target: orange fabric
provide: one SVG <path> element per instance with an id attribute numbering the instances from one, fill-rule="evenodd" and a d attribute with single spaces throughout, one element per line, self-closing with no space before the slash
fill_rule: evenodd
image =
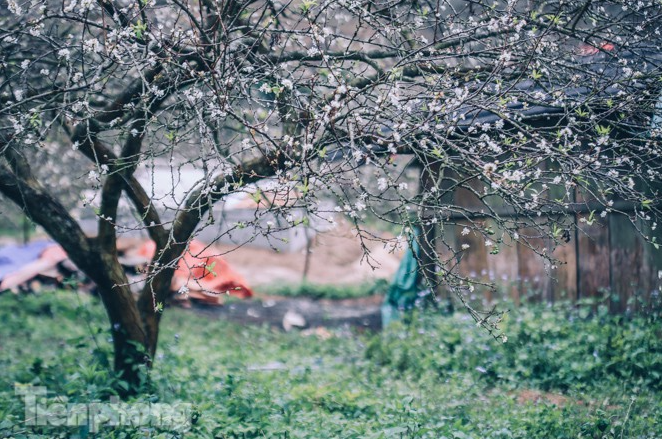
<path id="1" fill-rule="evenodd" d="M 228 294 L 241 298 L 248 298 L 253 296 L 253 292 L 247 285 L 246 281 L 237 273 L 231 269 L 228 263 L 219 256 L 214 254 L 213 250 L 200 241 L 193 240 L 178 263 L 178 267 L 174 274 L 172 286 L 174 290 L 179 290 L 181 286 L 187 286 L 191 291 L 212 292 L 219 295 Z M 139 255 L 151 259 L 155 253 L 156 247 L 154 241 L 146 241 L 138 250 Z"/>

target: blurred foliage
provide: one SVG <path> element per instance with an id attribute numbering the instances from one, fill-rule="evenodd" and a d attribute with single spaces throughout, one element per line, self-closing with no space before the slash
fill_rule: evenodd
<path id="1" fill-rule="evenodd" d="M 346 285 L 318 284 L 306 282 L 299 284 L 274 284 L 257 288 L 261 293 L 278 296 L 291 297 L 303 297 L 315 299 L 348 299 L 378 295 L 384 295 L 388 289 L 389 281 L 385 279 L 377 279 L 377 280 L 356 285 Z"/>
<path id="2" fill-rule="evenodd" d="M 509 340 L 496 348 L 494 340 L 488 339 L 479 331 L 471 331 L 456 321 L 464 318 L 461 314 L 451 319 L 431 318 L 427 316 L 416 316 L 406 329 L 386 332 L 370 341 L 367 348 L 367 356 L 377 363 L 417 375 L 435 372 L 443 379 L 451 374 L 469 369 L 480 369 L 483 380 L 493 384 L 507 383 L 514 385 L 529 383 L 542 390 L 588 390 L 599 387 L 605 383 L 619 383 L 662 391 L 662 322 L 657 315 L 628 318 L 610 315 L 602 306 L 594 313 L 590 307 L 576 308 L 564 304 L 553 307 L 533 306 L 521 308 L 508 314 L 502 327 Z M 434 349 L 430 349 L 431 337 L 437 344 Z M 406 336 L 408 343 L 401 343 Z"/>
<path id="3" fill-rule="evenodd" d="M 39 437 L 166 438 L 473 438 L 662 438 L 662 398 L 660 380 L 662 368 L 662 322 L 656 315 L 626 319 L 612 316 L 598 308 L 534 307 L 511 312 L 502 326 L 509 338 L 506 344 L 490 338 L 463 313 L 448 317 L 418 313 L 378 334 L 356 333 L 348 329 L 333 330 L 332 337 L 305 336 L 298 332 L 285 333 L 266 327 L 240 327 L 228 322 L 204 319 L 190 310 L 170 309 L 164 314 L 160 345 L 153 375 L 153 392 L 131 402 L 192 403 L 195 408 L 191 430 L 185 434 L 169 432 L 154 427 L 102 429 L 94 435 L 78 427 L 26 427 L 22 399 L 14 395 L 14 383 L 48 386 L 49 397 L 66 396 L 70 402 L 106 401 L 113 393 L 113 377 L 108 368 L 111 347 L 101 304 L 93 297 L 60 291 L 38 295 L 0 295 L 0 371 L 0 435 L 18 438 Z"/>

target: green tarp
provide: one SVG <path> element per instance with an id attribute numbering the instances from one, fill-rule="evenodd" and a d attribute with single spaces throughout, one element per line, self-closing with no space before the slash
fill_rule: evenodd
<path id="1" fill-rule="evenodd" d="M 420 252 L 417 240 L 412 237 L 409 246 L 389 287 L 388 292 L 382 307 L 382 320 L 383 326 L 387 326 L 391 321 L 399 319 L 402 311 L 410 310 L 414 307 L 419 295 L 420 290 L 417 258 Z"/>

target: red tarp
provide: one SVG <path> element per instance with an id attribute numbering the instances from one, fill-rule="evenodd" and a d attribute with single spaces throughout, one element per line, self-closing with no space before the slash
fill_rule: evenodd
<path id="1" fill-rule="evenodd" d="M 229 264 L 219 256 L 207 245 L 194 239 L 189 245 L 187 250 L 179 261 L 172 282 L 172 289 L 176 291 L 185 291 L 193 298 L 203 300 L 210 303 L 220 303 L 222 295 L 228 294 L 241 298 L 248 298 L 253 296 L 253 291 L 248 287 L 246 282 L 240 275 L 230 268 Z M 137 255 L 150 260 L 154 255 L 156 247 L 154 241 L 146 241 L 137 249 Z"/>

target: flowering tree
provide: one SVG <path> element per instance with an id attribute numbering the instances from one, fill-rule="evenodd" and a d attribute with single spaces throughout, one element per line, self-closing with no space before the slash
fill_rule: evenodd
<path id="1" fill-rule="evenodd" d="M 297 192 L 290 202 L 269 207 L 284 218 L 284 225 L 256 226 L 256 233 L 268 234 L 302 220 L 288 214 L 288 208 L 305 209 L 309 217 L 333 220 L 321 207 L 323 197 L 333 196 L 363 239 L 374 239 L 362 225 L 376 217 L 400 226 L 403 233 L 391 245 L 407 245 L 407 231 L 421 225 L 419 262 L 431 287 L 444 282 L 460 297 L 475 283 L 453 269 L 467 246 L 457 248 L 445 238 L 444 229 L 455 223 L 496 248 L 507 240 L 526 243 L 523 226 L 560 242 L 573 225 L 562 215 L 583 209 L 596 215 L 622 212 L 653 245 L 660 209 L 661 132 L 654 120 L 660 85 L 660 3 L 645 0 L 451 1 L 331 0 L 326 1 L 184 0 L 3 0 L 0 4 L 0 194 L 17 205 L 64 247 L 72 260 L 97 284 L 112 326 L 116 369 L 134 389 L 140 380 L 136 364 L 150 364 L 156 350 L 159 321 L 176 263 L 199 228 L 218 220 L 210 213 L 215 202 L 270 177 L 272 191 L 282 196 Z M 128 199 L 157 248 L 144 289 L 136 302 L 117 256 L 120 199 Z M 167 210 L 153 189 L 138 182 L 137 169 L 168 162 L 174 180 L 182 166 L 193 166 L 205 173 Z M 97 203 L 98 235 L 86 237 L 70 209 L 88 203 Z M 421 171 L 420 190 L 414 191 L 392 165 L 394 155 L 406 155 Z M 473 199 L 470 208 L 452 198 L 460 189 Z M 493 330 L 489 317 L 470 310 L 480 323 Z M 251 188 L 255 199 L 265 195 Z"/>

